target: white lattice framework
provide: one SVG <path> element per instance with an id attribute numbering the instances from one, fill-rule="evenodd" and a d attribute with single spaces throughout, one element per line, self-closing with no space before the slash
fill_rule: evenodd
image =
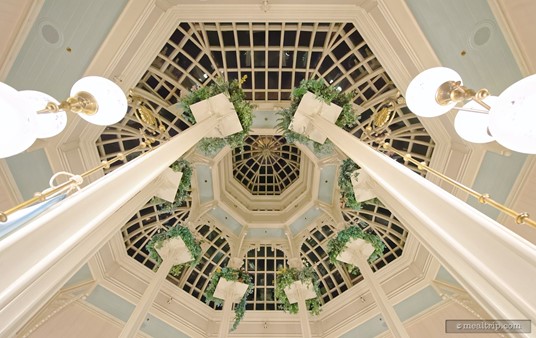
<path id="1" fill-rule="evenodd" d="M 279 195 L 284 192 L 287 187 L 297 180 L 300 174 L 300 164 L 301 152 L 297 146 L 287 143 L 283 136 L 261 135 L 251 135 L 246 138 L 246 143 L 243 149 L 237 149 L 233 150 L 233 175 L 248 191 L 254 195 Z"/>
<path id="2" fill-rule="evenodd" d="M 386 100 L 396 97 L 399 91 L 352 23 L 341 22 L 319 23 L 303 22 L 289 23 L 227 22 L 185 22 L 179 24 L 140 80 L 135 90 L 161 118 L 170 137 L 192 126 L 175 106 L 184 94 L 193 88 L 209 84 L 218 77 L 228 80 L 247 78 L 242 87 L 248 99 L 264 105 L 284 106 L 290 98 L 292 90 L 304 79 L 319 78 L 343 92 L 355 92 L 354 105 L 361 115 L 357 124 L 347 131 L 360 138 L 373 114 L 384 106 Z M 335 235 L 334 222 L 329 218 L 318 222 L 300 246 L 301 254 L 316 270 L 321 280 L 323 302 L 328 302 L 343 293 L 361 280 L 360 276 L 349 275 L 345 267 L 328 263 L 326 251 L 327 240 Z M 205 220 L 196 227 L 196 234 L 206 239 L 210 246 L 198 267 L 187 269 L 178 277 L 167 278 L 197 299 L 204 301 L 203 293 L 209 282 L 210 274 L 215 268 L 225 266 L 231 256 L 231 248 L 224 227 L 213 220 Z M 160 213 L 150 203 L 136 213 L 123 229 L 127 253 L 151 269 L 154 265 L 143 248 L 152 235 L 160 230 L 187 219 L 190 201 L 171 214 Z M 402 255 L 404 245 L 408 234 L 404 227 L 391 214 L 389 210 L 381 207 L 367 208 L 361 211 L 342 210 L 342 215 L 346 222 L 367 222 L 368 228 L 382 237 L 387 247 L 384 255 L 372 264 L 374 270 L 379 269 Z M 410 153 L 419 160 L 429 161 L 435 145 L 418 119 L 402 104 L 395 108 L 397 113 L 390 127 L 390 139 L 395 146 Z M 131 109 L 123 121 L 106 129 L 96 143 L 101 159 L 109 159 L 118 153 L 136 146 L 140 141 L 137 122 Z M 248 302 L 248 308 L 271 310 L 277 305 L 269 299 L 269 285 L 259 285 L 262 296 L 253 295 Z M 264 190 L 268 191 L 268 184 L 248 177 L 243 183 L 251 192 L 264 184 Z M 245 256 L 246 264 L 255 259 L 272 260 L 265 250 L 265 256 Z M 243 159 L 235 158 L 234 166 L 246 166 Z M 258 273 L 254 268 L 247 272 Z"/>
<path id="3" fill-rule="evenodd" d="M 246 254 L 244 267 L 246 271 L 252 275 L 255 288 L 254 292 L 249 296 L 246 306 L 247 310 L 276 310 L 279 302 L 275 299 L 276 277 L 277 271 L 287 267 L 287 257 L 281 249 L 274 248 L 270 245 L 261 245 L 256 248 L 250 249 Z"/>

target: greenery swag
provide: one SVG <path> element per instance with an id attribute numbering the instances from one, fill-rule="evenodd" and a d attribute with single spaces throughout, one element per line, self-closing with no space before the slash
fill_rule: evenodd
<path id="1" fill-rule="evenodd" d="M 195 124 L 196 122 L 190 107 L 191 105 L 222 93 L 226 94 L 234 106 L 243 129 L 242 131 L 228 136 L 224 138 L 204 138 L 198 145 L 201 151 L 208 155 L 214 155 L 220 151 L 225 145 L 229 145 L 233 149 L 237 147 L 243 147 L 245 138 L 250 131 L 253 119 L 253 111 L 254 107 L 250 102 L 246 101 L 246 97 L 241 86 L 246 80 L 248 76 L 244 76 L 240 81 L 236 79 L 230 82 L 226 82 L 221 78 L 217 78 L 214 82 L 207 86 L 201 87 L 196 87 L 187 95 L 181 99 L 181 105 L 183 109 L 183 115 L 190 123 Z"/>
<path id="2" fill-rule="evenodd" d="M 303 144 L 313 143 L 313 149 L 318 153 L 328 153 L 332 151 L 333 144 L 328 140 L 323 144 L 312 141 L 304 135 L 295 132 L 289 129 L 290 124 L 299 105 L 303 96 L 309 91 L 316 95 L 317 98 L 327 103 L 332 103 L 342 107 L 342 111 L 335 124 L 340 127 L 350 127 L 356 124 L 359 118 L 352 106 L 352 99 L 355 95 L 354 91 L 347 93 L 343 93 L 333 87 L 326 84 L 323 79 L 310 79 L 308 80 L 302 80 L 299 87 L 294 88 L 292 95 L 292 99 L 290 107 L 286 109 L 281 110 L 276 114 L 280 115 L 277 126 L 283 133 L 286 139 L 290 143 L 299 142 Z"/>
<path id="3" fill-rule="evenodd" d="M 278 271 L 276 277 L 276 281 L 275 296 L 278 302 L 280 302 L 279 308 L 292 314 L 298 313 L 299 309 L 298 303 L 290 304 L 290 303 L 284 289 L 288 287 L 293 283 L 297 281 L 300 281 L 305 284 L 312 283 L 317 296 L 306 301 L 307 310 L 313 315 L 318 315 L 321 310 L 321 305 L 319 285 L 319 281 L 317 276 L 312 267 L 306 265 L 303 269 L 291 268 L 284 268 Z"/>
<path id="4" fill-rule="evenodd" d="M 160 248 L 167 239 L 179 237 L 183 240 L 193 259 L 191 262 L 187 263 L 192 267 L 198 264 L 202 256 L 202 250 L 198 242 L 194 237 L 188 228 L 184 226 L 176 225 L 165 232 L 154 235 L 146 246 L 149 253 L 150 257 L 156 261 L 155 270 L 159 267 L 162 262 L 162 259 L 156 250 Z M 179 276 L 184 264 L 182 264 L 173 266 L 169 273 L 175 276 Z"/>
<path id="5" fill-rule="evenodd" d="M 233 281 L 243 283 L 248 285 L 248 288 L 241 300 L 235 307 L 235 313 L 234 322 L 231 331 L 233 331 L 237 328 L 245 313 L 247 297 L 253 292 L 253 285 L 251 276 L 243 270 L 230 268 L 231 267 L 225 267 L 221 269 L 218 268 L 212 275 L 209 285 L 205 292 L 206 303 L 213 301 L 217 306 L 221 306 L 223 304 L 223 300 L 214 297 L 214 292 L 221 277 L 229 281 Z"/>
<path id="6" fill-rule="evenodd" d="M 191 164 L 187 161 L 183 159 L 178 159 L 169 166 L 175 172 L 182 172 L 182 176 L 175 197 L 174 202 L 172 203 L 158 197 L 154 197 L 150 202 L 154 203 L 161 212 L 172 212 L 183 204 L 190 195 L 190 190 L 192 173 L 192 169 Z"/>
<path id="7" fill-rule="evenodd" d="M 365 201 L 361 202 L 357 202 L 355 196 L 351 179 L 352 175 L 357 179 L 357 175 L 353 173 L 360 168 L 351 158 L 346 158 L 342 163 L 339 169 L 338 185 L 340 190 L 341 198 L 345 208 L 350 208 L 356 210 L 361 210 L 363 204 L 367 204 L 382 205 L 379 199 L 375 198 Z"/>
<path id="8" fill-rule="evenodd" d="M 338 233 L 336 237 L 332 238 L 328 243 L 328 255 L 331 263 L 337 263 L 337 258 L 341 252 L 342 252 L 346 249 L 349 242 L 355 239 L 362 239 L 370 243 L 374 249 L 373 253 L 369 257 L 368 261 L 371 262 L 379 258 L 383 253 L 385 246 L 380 237 L 375 234 L 363 231 L 360 226 L 352 225 Z M 357 274 L 359 270 L 358 268 L 350 264 L 346 264 L 349 272 L 353 274 Z"/>

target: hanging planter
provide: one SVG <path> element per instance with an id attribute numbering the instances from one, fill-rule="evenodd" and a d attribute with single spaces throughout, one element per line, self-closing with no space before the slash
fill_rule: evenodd
<path id="1" fill-rule="evenodd" d="M 253 285 L 251 276 L 244 271 L 239 269 L 234 269 L 229 267 L 225 267 L 221 269 L 218 268 L 212 275 L 209 285 L 205 292 L 205 302 L 208 304 L 211 300 L 218 306 L 222 305 L 224 301 L 229 301 L 239 303 L 235 305 L 235 314 L 233 326 L 231 327 L 231 331 L 233 331 L 237 328 L 245 313 L 247 297 L 253 292 Z"/>
<path id="2" fill-rule="evenodd" d="M 182 159 L 178 159 L 173 163 L 169 167 L 172 171 L 178 173 L 183 173 L 175 195 L 173 202 L 168 201 L 163 199 L 159 197 L 154 197 L 150 202 L 154 203 L 157 209 L 158 210 L 163 213 L 170 212 L 174 211 L 184 203 L 190 195 L 191 186 L 192 168 L 190 163 L 186 160 Z"/>
<path id="3" fill-rule="evenodd" d="M 179 276 L 180 273 L 185 265 L 183 263 L 190 262 L 189 265 L 193 267 L 198 264 L 202 256 L 202 249 L 198 242 L 187 227 L 177 225 L 177 226 L 171 228 L 166 232 L 154 235 L 149 242 L 146 247 L 151 258 L 156 261 L 155 270 L 159 267 L 163 260 L 157 251 L 162 248 L 166 241 L 174 240 L 175 241 L 183 242 L 185 249 L 185 258 L 181 264 L 176 265 L 171 268 L 170 273 L 175 276 Z"/>
<path id="4" fill-rule="evenodd" d="M 349 128 L 356 124 L 359 118 L 358 114 L 352 106 L 352 99 L 356 92 L 347 93 L 343 93 L 335 88 L 328 85 L 321 79 L 302 80 L 300 86 L 295 88 L 292 93 L 292 100 L 289 108 L 281 110 L 277 113 L 279 116 L 278 130 L 282 131 L 288 143 L 294 143 L 298 142 L 307 145 L 311 144 L 316 154 L 320 154 L 331 153 L 334 145 L 328 140 L 322 144 L 312 140 L 306 136 L 291 130 L 291 124 L 301 102 L 304 96 L 309 96 L 311 92 L 319 100 L 328 105 L 336 105 L 342 109 L 335 122 L 336 125 L 343 128 Z"/>
<path id="5" fill-rule="evenodd" d="M 299 308 L 297 294 L 299 292 L 304 296 L 307 309 L 312 315 L 318 315 L 321 310 L 321 305 L 319 285 L 319 281 L 317 276 L 312 267 L 306 266 L 301 269 L 293 268 L 283 268 L 277 272 L 275 294 L 276 300 L 282 304 L 279 307 L 280 309 L 295 315 L 299 312 Z"/>
<path id="6" fill-rule="evenodd" d="M 374 194 L 370 189 L 365 189 L 359 185 L 361 177 L 359 177 L 362 169 L 354 162 L 349 158 L 344 160 L 339 168 L 338 184 L 341 197 L 341 207 L 357 210 L 361 210 L 363 204 L 382 205 L 378 198 L 376 198 Z M 363 180 L 366 174 L 362 174 Z"/>
<path id="7" fill-rule="evenodd" d="M 385 246 L 380 237 L 374 234 L 363 231 L 359 226 L 352 225 L 341 231 L 337 235 L 328 242 L 328 255 L 331 263 L 336 263 L 338 260 L 347 263 L 353 261 L 347 257 L 354 255 L 353 251 L 358 250 L 363 246 L 362 241 L 369 243 L 372 247 L 362 254 L 368 257 L 368 261 L 372 262 L 379 258 L 383 253 Z M 353 274 L 357 274 L 359 271 L 355 264 L 347 264 L 348 271 Z"/>
<path id="8" fill-rule="evenodd" d="M 183 115 L 190 123 L 196 124 L 195 109 L 203 101 L 202 107 L 209 107 L 213 104 L 222 108 L 228 104 L 233 106 L 241 126 L 241 131 L 235 131 L 237 126 L 233 119 L 234 115 L 229 117 L 229 121 L 220 123 L 230 127 L 229 131 L 234 133 L 223 138 L 217 137 L 210 137 L 202 139 L 198 145 L 199 149 L 206 154 L 212 156 L 219 152 L 225 145 L 229 145 L 233 149 L 237 147 L 243 147 L 245 138 L 249 133 L 252 124 L 254 107 L 250 102 L 246 101 L 246 97 L 241 86 L 247 78 L 245 75 L 241 80 L 234 80 L 230 82 L 226 82 L 221 78 L 217 78 L 214 82 L 207 86 L 201 87 L 196 87 L 189 93 L 185 97 L 181 98 L 181 105 L 183 109 Z M 223 96 L 218 95 L 223 94 Z"/>

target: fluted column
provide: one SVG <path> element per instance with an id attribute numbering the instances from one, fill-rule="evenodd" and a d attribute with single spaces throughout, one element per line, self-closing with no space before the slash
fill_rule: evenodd
<path id="1" fill-rule="evenodd" d="M 532 320 L 532 331 L 536 330 L 536 292 L 534 292 L 534 281 L 536 277 L 536 246 L 522 238 L 439 187 L 386 156 L 374 150 L 350 134 L 319 116 L 313 116 L 311 121 L 315 128 L 326 135 L 337 147 L 361 167 L 365 169 L 376 183 L 375 190 L 379 197 L 410 231 L 494 318 L 519 318 Z"/>
<path id="2" fill-rule="evenodd" d="M 73 274 L 114 234 L 119 231 L 124 222 L 116 222 L 111 225 L 106 223 L 107 219 L 117 217 L 114 213 L 151 182 L 172 163 L 187 151 L 218 125 L 219 119 L 211 118 L 197 124 L 150 152 L 135 159 L 98 180 L 67 199 L 45 214 L 25 225 L 11 235 L 0 241 L 0 266 L 3 272 L 0 281 L 0 336 L 10 336 L 57 291 L 66 280 Z"/>

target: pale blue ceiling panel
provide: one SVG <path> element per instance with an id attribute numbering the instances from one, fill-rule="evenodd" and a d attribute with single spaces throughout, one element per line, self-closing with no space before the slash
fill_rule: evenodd
<path id="1" fill-rule="evenodd" d="M 49 187 L 49 181 L 53 174 L 52 170 L 49 164 L 45 151 L 42 148 L 34 151 L 22 153 L 5 159 L 6 162 L 24 200 L 32 198 L 35 192 L 39 192 Z"/>
<path id="2" fill-rule="evenodd" d="M 19 90 L 31 89 L 45 92 L 59 100 L 67 98 L 72 86 L 84 73 L 115 22 L 127 3 L 127 0 L 94 0 L 90 1 L 82 0 L 47 0 L 44 4 L 6 79 L 7 83 Z"/>
<path id="3" fill-rule="evenodd" d="M 112 292 L 107 289 L 97 285 L 91 293 L 86 299 L 86 301 L 116 318 L 122 321 L 126 322 L 129 318 L 135 307 L 134 305 Z"/>
<path id="4" fill-rule="evenodd" d="M 322 214 L 322 211 L 315 207 L 313 207 L 308 210 L 292 223 L 289 227 L 293 235 L 297 234 L 305 228 L 317 217 Z"/>
<path id="5" fill-rule="evenodd" d="M 250 228 L 252 229 L 248 229 L 248 232 L 246 238 L 249 239 L 269 239 L 267 238 L 274 239 L 272 238 L 282 239 L 286 238 L 285 234 L 283 229 L 269 228 Z"/>
<path id="6" fill-rule="evenodd" d="M 405 299 L 399 303 L 394 306 L 395 311 L 401 320 L 404 321 L 409 319 L 419 314 L 442 301 L 441 297 L 435 290 L 432 286 L 428 286 L 411 296 Z"/>
<path id="7" fill-rule="evenodd" d="M 394 308 L 401 321 L 407 320 L 419 314 L 442 301 L 442 298 L 437 293 L 431 285 L 418 292 L 395 305 Z M 341 338 L 352 338 L 356 337 L 365 338 L 370 338 L 375 337 L 389 329 L 382 315 L 378 315 L 358 326 L 352 330 L 341 336 Z"/>
<path id="8" fill-rule="evenodd" d="M 107 289 L 97 285 L 91 294 L 86 299 L 87 302 L 104 311 L 110 315 L 124 322 L 127 322 L 135 307 L 135 306 Z M 144 321 L 140 329 L 142 331 L 154 337 L 169 338 L 188 338 L 188 336 L 148 313 L 148 320 Z"/>
<path id="9" fill-rule="evenodd" d="M 238 236 L 240 233 L 242 229 L 242 225 L 237 221 L 229 214 L 225 211 L 219 207 L 217 207 L 213 209 L 208 213 L 210 214 L 216 218 L 220 223 L 224 225 L 234 234 Z"/>
<path id="10" fill-rule="evenodd" d="M 64 285 L 63 288 L 66 288 L 84 283 L 93 280 L 93 277 L 89 267 L 86 263 L 80 268 L 81 269 L 74 274 Z"/>
<path id="11" fill-rule="evenodd" d="M 455 1 L 435 0 L 406 0 L 408 5 L 429 42 L 443 65 L 458 71 L 467 86 L 477 89 L 484 87 L 490 90 L 492 94 L 499 95 L 506 87 L 522 78 L 521 72 L 486 0 Z"/>
<path id="12" fill-rule="evenodd" d="M 337 166 L 333 165 L 329 165 L 322 168 L 320 172 L 320 179 L 319 186 L 318 199 L 323 202 L 330 204 L 332 203 L 333 194 L 333 190 L 335 186 L 337 178 L 336 176 L 337 170 Z"/>
<path id="13" fill-rule="evenodd" d="M 511 156 L 505 156 L 492 152 L 487 152 L 484 157 L 478 174 L 472 186 L 473 189 L 480 193 L 487 193 L 496 201 L 504 204 L 526 160 L 527 155 L 513 152 Z M 500 212 L 496 209 L 490 206 L 479 203 L 476 198 L 469 197 L 468 204 L 495 220 L 499 216 Z"/>
<path id="14" fill-rule="evenodd" d="M 213 190 L 212 171 L 209 166 L 197 164 L 195 168 L 197 179 L 197 183 L 200 202 L 202 204 L 213 200 L 214 198 Z"/>
<path id="15" fill-rule="evenodd" d="M 441 266 L 435 278 L 436 278 L 436 280 L 444 282 L 448 284 L 459 286 L 461 286 L 455 278 L 442 266 Z"/>

